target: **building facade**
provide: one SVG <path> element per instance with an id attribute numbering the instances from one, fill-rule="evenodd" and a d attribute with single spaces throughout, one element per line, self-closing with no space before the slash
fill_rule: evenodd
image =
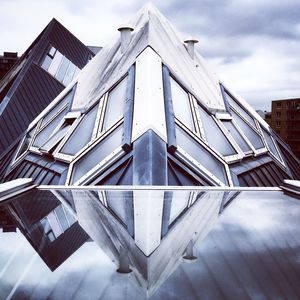
<path id="1" fill-rule="evenodd" d="M 34 119 L 77 75 L 80 69 L 84 67 L 95 54 L 61 24 L 54 18 L 33 42 L 10 71 L 0 83 L 0 161 L 4 160 L 1 157 L 7 152 L 13 152 L 20 137 Z"/>
<path id="2" fill-rule="evenodd" d="M 295 98 L 293 99 L 287 99 L 272 101 L 272 108 L 271 117 L 267 121 L 268 123 L 273 129 L 291 148 L 293 152 L 300 159 L 300 98 Z"/>
<path id="3" fill-rule="evenodd" d="M 0 55 L 0 80 L 4 77 L 18 60 L 18 56 L 17 52 L 4 52 L 3 55 Z"/>

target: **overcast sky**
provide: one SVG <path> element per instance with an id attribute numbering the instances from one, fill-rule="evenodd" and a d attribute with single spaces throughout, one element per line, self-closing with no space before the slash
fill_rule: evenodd
<path id="1" fill-rule="evenodd" d="M 257 109 L 270 109 L 270 100 L 285 98 L 300 97 L 300 0 L 194 0 L 188 1 L 176 0 L 152 1 L 173 24 L 184 37 L 188 35 L 196 36 L 200 41 L 197 45 L 197 49 L 210 63 L 225 82 L 236 92 L 242 96 Z M 49 22 L 53 17 L 57 19 L 85 44 L 104 46 L 116 32 L 117 27 L 131 18 L 147 1 L 138 0 L 114 1 L 90 0 L 0 0 L 0 54 L 4 51 L 18 51 L 20 55 Z"/>

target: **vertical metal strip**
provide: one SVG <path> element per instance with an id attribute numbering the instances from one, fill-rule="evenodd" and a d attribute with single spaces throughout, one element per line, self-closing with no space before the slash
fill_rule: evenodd
<path id="1" fill-rule="evenodd" d="M 172 153 L 176 152 L 177 147 L 176 138 L 175 125 L 174 112 L 172 102 L 171 92 L 170 77 L 169 71 L 167 67 L 163 65 L 163 88 L 164 96 L 165 110 L 166 118 L 167 136 L 168 150 Z"/>
<path id="2" fill-rule="evenodd" d="M 133 65 L 129 70 L 128 75 L 128 79 L 127 92 L 125 105 L 124 120 L 124 132 L 123 136 L 122 145 L 123 150 L 127 152 L 131 150 L 132 148 L 131 137 L 132 133 L 133 113 L 134 98 L 135 78 L 135 68 Z"/>

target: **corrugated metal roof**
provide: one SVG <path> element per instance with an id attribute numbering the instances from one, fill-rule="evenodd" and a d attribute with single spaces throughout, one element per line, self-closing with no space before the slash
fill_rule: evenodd
<path id="1" fill-rule="evenodd" d="M 35 184 L 44 185 L 51 185 L 64 184 L 59 180 L 64 178 L 64 173 L 67 168 L 66 164 L 60 162 L 56 162 L 52 159 L 33 154 L 28 154 L 16 167 L 12 169 L 8 175 L 6 176 L 5 181 L 9 181 L 18 178 L 32 178 Z"/>
<path id="2" fill-rule="evenodd" d="M 286 172 L 275 163 L 271 157 L 267 155 L 262 156 L 257 158 L 252 158 L 248 160 L 236 163 L 235 165 L 231 166 L 231 170 L 238 178 L 240 186 L 260 186 L 258 187 L 267 186 L 278 186 L 282 184 L 284 179 L 292 178 Z"/>
<path id="3" fill-rule="evenodd" d="M 286 144 L 285 147 L 282 143 L 278 143 L 280 148 L 280 149 L 284 155 L 284 157 L 285 161 L 293 175 L 295 179 L 300 180 L 300 163 L 298 159 L 287 146 Z"/>
<path id="4" fill-rule="evenodd" d="M 0 182 L 4 182 L 4 178 L 7 170 L 14 156 L 16 150 L 18 146 L 18 143 L 15 143 L 14 146 L 9 149 L 0 159 Z"/>
<path id="5" fill-rule="evenodd" d="M 39 114 L 43 109 L 47 105 L 63 90 L 64 86 L 49 74 L 37 65 L 32 64 L 24 76 L 22 81 L 15 91 L 5 109 L 1 115 L 0 120 L 1 135 L 0 144 L 0 153 L 2 152 L 27 129 L 28 126 L 35 116 Z"/>
<path id="6" fill-rule="evenodd" d="M 0 84 L 0 130 L 1 134 L 0 147 L 0 154 L 4 152 L 24 131 L 35 117 L 64 89 L 64 85 L 40 67 L 39 63 L 50 45 L 54 45 L 57 49 L 77 66 L 82 69 L 94 54 L 91 50 L 82 43 L 57 21 L 53 19 L 20 58 L 19 62 L 7 75 Z"/>
<path id="7" fill-rule="evenodd" d="M 49 42 L 76 65 L 81 69 L 86 65 L 90 58 L 94 56 L 94 53 L 78 39 L 60 23 L 54 18 L 51 22 L 54 24 L 48 38 Z"/>

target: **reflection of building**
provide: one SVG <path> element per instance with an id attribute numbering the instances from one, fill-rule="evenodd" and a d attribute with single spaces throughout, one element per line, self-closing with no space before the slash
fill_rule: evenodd
<path id="1" fill-rule="evenodd" d="M 272 101 L 272 107 L 271 118 L 267 122 L 280 137 L 290 146 L 292 150 L 299 159 L 300 157 L 300 98 L 293 99 L 287 99 Z"/>
<path id="2" fill-rule="evenodd" d="M 15 151 L 14 147 L 19 140 L 18 139 L 28 126 L 35 118 L 65 87 L 77 75 L 78 71 L 84 67 L 94 53 L 81 42 L 57 21 L 53 19 L 33 42 L 10 71 L 0 83 L 0 155 L 2 156 L 4 151 Z"/>
<path id="3" fill-rule="evenodd" d="M 194 51 L 194 40 L 188 40 L 183 44 L 170 24 L 152 5 L 147 5 L 131 23 L 133 28 L 127 26 L 119 28 L 120 34 L 113 42 L 103 48 L 78 76 L 39 116 L 31 125 L 15 153 L 11 164 L 7 166 L 5 180 L 9 180 L 20 177 L 33 177 L 35 181 L 46 184 L 97 185 L 109 184 L 150 185 L 205 185 L 228 186 L 279 186 L 285 178 L 297 178 L 298 161 L 294 158 L 270 128 L 248 104 L 226 87 Z M 49 70 L 54 66 L 57 54 L 55 49 L 49 48 L 41 65 Z M 42 172 L 28 172 L 33 169 L 42 169 Z"/>
<path id="4" fill-rule="evenodd" d="M 182 257 L 190 241 L 194 244 L 198 240 L 202 240 L 209 233 L 216 221 L 219 214 L 224 192 L 204 193 L 199 193 L 180 191 L 167 192 L 155 191 L 144 191 L 122 192 L 117 191 L 104 193 L 78 191 L 74 191 L 73 195 L 79 223 L 95 242 L 115 261 L 120 264 L 122 248 L 125 250 L 137 282 L 147 295 L 151 296 L 155 291 L 173 272 L 182 262 Z"/>
<path id="5" fill-rule="evenodd" d="M 18 56 L 16 52 L 4 52 L 3 55 L 0 55 L 0 81 L 9 71 L 18 60 Z M 0 101 L 1 103 L 1 99 Z"/>
<path id="6" fill-rule="evenodd" d="M 3 232 L 8 231 L 12 231 L 12 225 L 20 230 L 36 251 L 52 271 L 58 267 L 90 238 L 79 225 L 75 218 L 58 200 L 50 191 L 40 192 L 38 197 L 32 192 L 27 193 L 25 197 L 18 197 L 7 204 L 0 206 L 0 223 L 6 223 L 9 227 L 3 225 Z"/>

